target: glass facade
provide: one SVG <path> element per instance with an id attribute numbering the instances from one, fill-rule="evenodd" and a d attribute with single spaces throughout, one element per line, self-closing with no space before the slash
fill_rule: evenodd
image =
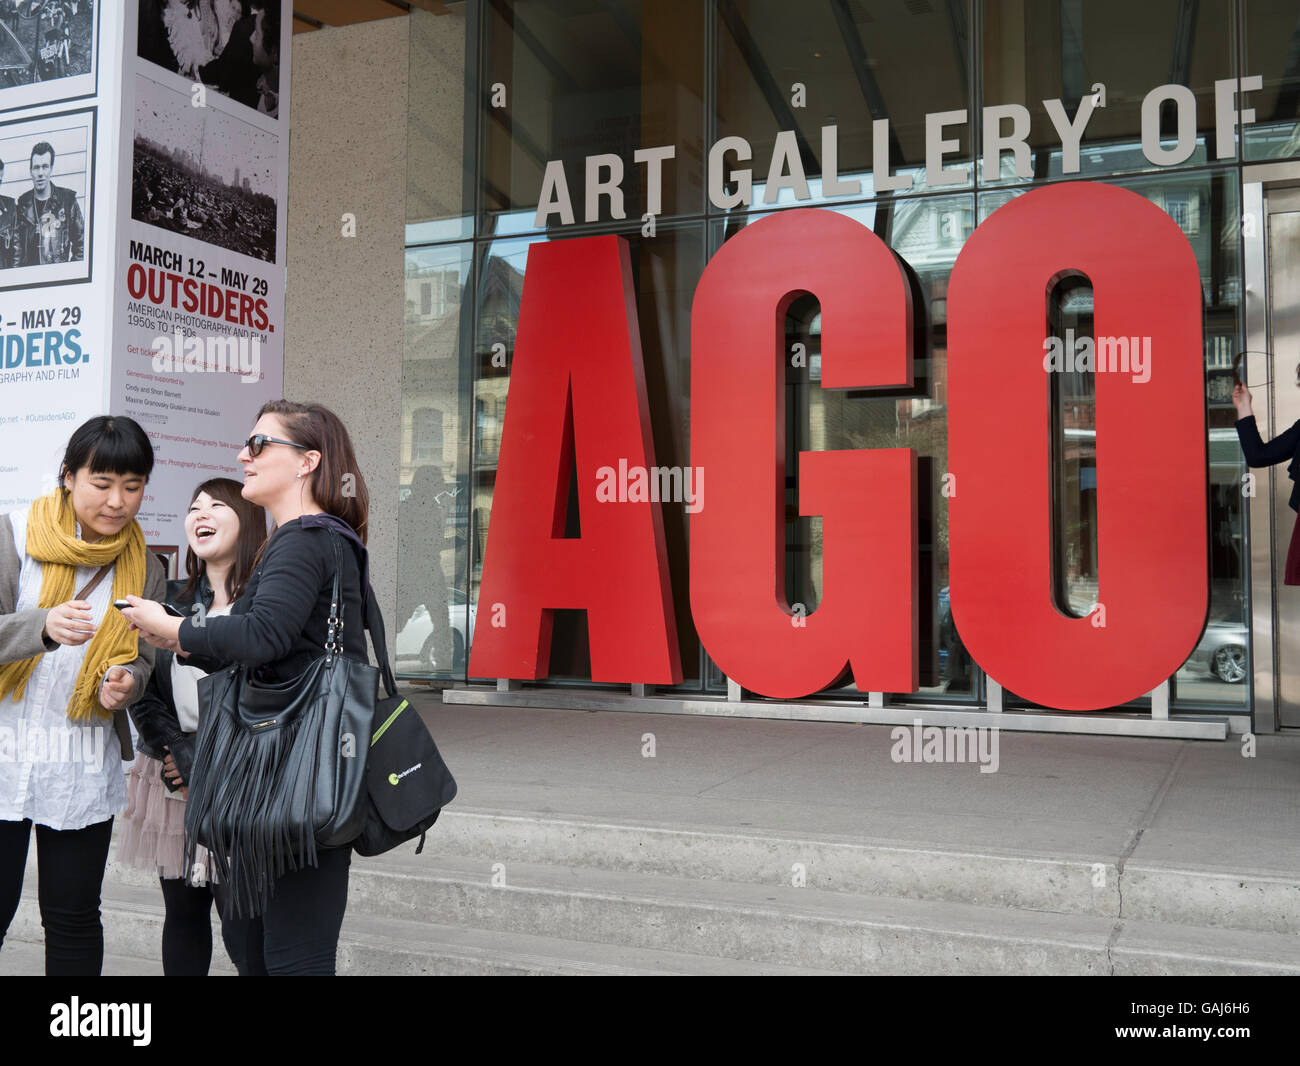
<path id="1" fill-rule="evenodd" d="M 794 302 L 786 316 L 787 341 L 804 345 L 808 359 L 787 371 L 786 586 L 790 600 L 814 610 L 821 594 L 821 521 L 797 516 L 797 451 L 912 446 L 920 457 L 921 690 L 897 701 L 981 703 L 985 679 L 962 645 L 948 609 L 948 510 L 940 488 L 947 465 L 947 286 L 954 262 L 975 227 L 1008 200 L 1044 183 L 1085 178 L 1129 188 L 1171 215 L 1196 251 L 1204 293 L 1210 516 L 1211 621 L 1200 647 L 1171 680 L 1174 712 L 1247 706 L 1248 590 L 1241 460 L 1230 399 L 1232 356 L 1242 348 L 1241 168 L 1250 162 L 1300 157 L 1300 14 L 1294 3 L 1085 0 L 806 0 L 482 0 L 469 0 L 457 39 L 448 22 L 417 11 L 412 20 L 398 663 L 405 676 L 466 680 L 520 304 L 529 246 L 540 241 L 614 232 L 630 249 L 656 463 L 684 467 L 689 463 L 690 305 L 701 271 L 724 242 L 768 212 L 797 204 L 841 212 L 871 229 L 903 260 L 911 283 L 916 321 L 916 386 L 902 395 L 820 388 L 820 312 L 812 297 Z M 1091 373 L 1069 373 L 1052 382 L 1057 607 L 1086 615 L 1097 595 L 1095 430 Z M 688 589 L 688 516 L 680 503 L 661 504 L 683 670 L 681 694 L 724 692 L 727 685 L 691 626 Z M 552 649 L 551 684 L 590 684 L 585 614 L 558 612 Z M 1214 83 L 1249 75 L 1262 79 L 1247 101 L 1256 117 L 1239 138 L 1221 138 Z M 1092 292 L 1079 280 L 1058 286 L 1048 312 L 1053 325 L 1081 336 L 1091 330 Z M 622 210 L 607 196 L 585 201 L 586 174 L 593 156 L 610 156 L 598 178 L 622 168 Z M 553 161 L 562 162 L 574 219 L 537 210 Z M 984 158 L 985 138 L 1011 131 L 1026 113 L 1025 152 Z M 673 146 L 658 189 L 637 150 Z M 772 160 L 796 155 L 807 178 L 807 198 Z M 1152 104 L 1154 119 L 1144 122 L 1144 100 L 1162 84 L 1186 87 Z M 1073 152 L 1063 134 L 1087 110 L 1087 127 Z M 723 152 L 719 187 L 710 188 L 710 155 Z M 1150 162 L 1152 120 L 1166 166 Z M 936 136 L 946 142 L 939 168 L 931 157 Z M 644 217 L 657 196 L 652 236 Z"/>

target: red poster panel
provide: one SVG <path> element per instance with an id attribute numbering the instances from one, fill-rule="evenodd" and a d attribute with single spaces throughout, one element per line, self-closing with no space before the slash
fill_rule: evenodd
<path id="1" fill-rule="evenodd" d="M 1074 182 L 1030 191 L 1000 208 L 976 229 L 956 261 L 949 289 L 950 600 L 958 632 L 975 661 L 1004 687 L 1034 702 L 1068 711 L 1113 707 L 1147 693 L 1169 677 L 1191 655 L 1204 625 L 1208 605 L 1206 443 L 1201 283 L 1193 250 L 1175 222 L 1143 196 L 1111 186 Z M 1083 619 L 1068 614 L 1053 600 L 1049 395 L 1047 302 L 1056 281 L 1071 272 L 1088 278 L 1094 292 L 1094 361 L 1095 371 L 1098 609 Z M 1139 373 L 1132 353 L 1138 345 L 1149 357 Z"/>
<path id="2" fill-rule="evenodd" d="M 670 597 L 669 572 L 659 504 L 642 499 L 619 501 L 597 492 L 610 479 L 600 471 L 655 468 L 630 261 L 626 241 L 611 235 L 535 244 L 529 249 L 469 670 L 471 676 L 532 679 L 547 677 L 553 617 L 555 609 L 584 609 L 587 613 L 593 681 L 674 684 L 682 678 Z M 564 537 L 571 474 L 575 467 L 581 537 Z"/>
<path id="3" fill-rule="evenodd" d="M 727 676 L 763 696 L 797 698 L 829 686 L 850 666 L 858 689 L 903 692 L 917 688 L 916 456 L 912 448 L 799 453 L 799 513 L 823 517 L 823 586 L 817 609 L 806 615 L 788 601 L 784 586 L 785 386 L 785 315 L 793 300 L 809 292 L 821 302 L 822 388 L 897 386 L 912 383 L 910 291 L 902 267 L 873 231 L 844 216 L 815 209 L 783 210 L 740 231 L 709 261 L 695 294 L 692 324 L 692 466 L 707 473 L 708 495 L 704 508 L 691 517 L 691 600 L 693 617 L 703 644 Z"/>

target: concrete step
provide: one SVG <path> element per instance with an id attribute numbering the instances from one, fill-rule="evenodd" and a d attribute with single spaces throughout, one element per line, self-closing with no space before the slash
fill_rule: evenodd
<path id="1" fill-rule="evenodd" d="M 1237 930 L 1198 929 L 1158 923 L 982 906 L 966 903 L 857 895 L 818 889 L 754 884 L 449 856 L 414 856 L 400 853 L 354 874 L 349 906 L 359 913 L 517 934 L 664 950 L 692 955 L 855 973 L 923 974 L 1300 973 L 1300 941 L 1289 935 Z"/>
<path id="2" fill-rule="evenodd" d="M 791 885 L 797 863 L 809 888 L 860 895 L 932 900 L 1193 926 L 1300 935 L 1300 882 L 1293 875 L 1254 870 L 1245 872 L 1207 865 L 1192 868 L 1104 856 L 1066 858 L 1010 849 L 960 850 L 826 836 L 820 840 L 771 832 L 746 834 L 714 829 L 622 823 L 546 815 L 474 810 L 447 810 L 432 829 L 422 855 L 414 856 L 415 841 L 378 858 L 354 858 L 353 878 L 385 868 L 424 870 L 432 854 L 579 867 L 618 872 L 660 874 L 784 887 Z M 110 863 L 108 876 L 129 884 L 157 884 L 152 874 Z M 27 878 L 35 883 L 36 859 L 29 852 Z"/>
<path id="3" fill-rule="evenodd" d="M 712 829 L 626 824 L 565 817 L 461 809 L 445 811 L 429 835 L 426 852 L 510 862 L 517 861 L 789 887 L 798 867 L 808 888 L 863 895 L 970 903 L 982 906 L 1142 920 L 1181 925 L 1300 935 L 1300 881 L 1293 875 L 1258 870 L 1243 872 L 1208 866 L 1195 869 L 1121 860 L 1119 854 L 1061 858 L 1012 848 L 962 850 L 827 836 L 817 839 L 770 832 L 747 834 Z M 357 860 L 356 870 L 413 857 L 414 843 L 385 856 Z"/>
<path id="4" fill-rule="evenodd" d="M 1120 875 L 1123 917 L 1127 918 L 1211 928 L 1228 928 L 1300 936 L 1300 882 L 1293 876 L 1272 875 L 1263 871 L 1239 872 L 1213 867 L 1192 868 L 1129 862 Z"/>
<path id="5" fill-rule="evenodd" d="M 1240 975 L 1289 976 L 1300 975 L 1300 942 L 1292 934 L 1274 934 L 1237 930 L 1200 928 L 1127 919 L 1117 925 L 1118 933 L 1111 951 L 1115 976 L 1236 976 Z"/>
<path id="6" fill-rule="evenodd" d="M 417 921 L 376 918 L 355 905 L 355 897 L 351 898 L 339 943 L 338 972 L 344 975 L 665 975 L 698 974 L 747 976 L 770 975 L 826 975 L 829 971 L 727 958 L 716 959 L 656 949 L 591 943 Z M 121 883 L 119 874 L 136 881 L 141 871 L 119 866 L 106 877 L 101 907 L 107 949 L 104 974 L 161 975 L 160 944 L 164 907 L 156 883 Z M 35 892 L 25 893 L 0 955 L 0 975 L 38 975 L 44 971 L 43 940 Z M 221 942 L 219 925 L 214 921 L 213 976 L 235 973 Z"/>
<path id="7" fill-rule="evenodd" d="M 352 908 L 346 916 L 339 951 L 339 972 L 354 975 L 530 975 L 665 976 L 674 975 L 791 976 L 837 975 L 836 971 L 727 958 L 716 958 L 652 948 L 638 948 L 620 944 L 598 943 L 427 922 L 372 918 Z"/>
<path id="8" fill-rule="evenodd" d="M 24 977 L 45 976 L 44 942 L 26 942 L 6 938 L 5 944 L 0 950 L 0 977 Z M 148 959 L 106 953 L 102 970 L 102 976 L 163 976 L 162 962 L 158 958 Z"/>
<path id="9" fill-rule="evenodd" d="M 853 894 L 953 901 L 988 906 L 1110 916 L 1119 915 L 1120 901 L 1116 863 L 1105 858 L 1066 859 L 1010 850 L 998 852 L 919 847 L 828 836 L 818 839 L 770 832 L 747 834 L 704 828 L 626 824 L 539 815 L 459 809 L 445 811 L 427 837 L 426 852 L 524 862 L 790 887 L 798 865 L 808 888 Z M 414 853 L 414 845 L 408 844 L 384 857 L 357 860 L 360 864 L 382 863 Z M 1101 878 L 1093 865 L 1100 860 Z"/>
<path id="10" fill-rule="evenodd" d="M 610 874 L 625 890 L 612 892 L 588 871 L 564 871 L 511 863 L 503 887 L 490 887 L 490 871 L 477 864 L 456 874 L 443 860 L 424 877 L 382 870 L 354 883 L 339 949 L 340 974 L 570 974 L 577 975 L 877 973 L 881 974 L 990 973 L 1166 975 L 1300 974 L 1300 946 L 1292 936 L 1181 927 L 910 900 L 871 900 L 806 889 L 779 890 L 648 876 L 634 884 Z M 155 885 L 122 885 L 109 877 L 103 897 L 107 974 L 157 974 L 163 906 Z M 34 893 L 24 896 L 0 958 L 0 975 L 35 975 L 44 971 L 39 919 Z M 375 917 L 375 903 L 388 910 L 402 898 L 415 903 L 420 919 Z M 233 973 L 215 927 L 213 975 Z"/>
<path id="11" fill-rule="evenodd" d="M 106 877 L 101 899 L 101 911 L 105 934 L 105 956 L 134 960 L 134 964 L 151 966 L 149 972 L 162 975 L 161 940 L 164 912 L 161 892 L 155 879 L 148 885 L 116 885 Z M 26 878 L 18 909 L 0 954 L 0 959 L 8 954 L 11 946 L 22 944 L 37 947 L 43 955 L 44 932 L 40 920 L 35 876 Z M 235 974 L 221 940 L 219 923 L 213 918 L 213 956 L 210 974 Z M 38 972 L 44 972 L 42 960 Z"/>
<path id="12" fill-rule="evenodd" d="M 420 856 L 413 842 L 376 859 L 354 858 L 339 959 L 341 973 L 553 974 L 766 973 L 1300 974 L 1293 882 L 1279 877 L 1105 863 L 1098 872 L 1083 861 L 1022 853 L 907 847 L 898 844 L 662 827 L 464 809 L 443 815 Z M 145 963 L 158 958 L 163 907 L 154 874 L 111 862 L 106 875 L 104 906 L 108 950 L 115 956 Z M 40 943 L 34 858 L 11 939 Z M 214 972 L 232 972 L 215 930 Z M 807 877 L 804 888 L 790 884 L 797 863 Z M 1245 917 L 1264 928 L 1229 928 Z"/>

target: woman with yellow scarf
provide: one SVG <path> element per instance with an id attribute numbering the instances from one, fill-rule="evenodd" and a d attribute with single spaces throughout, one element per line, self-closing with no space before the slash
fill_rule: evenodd
<path id="1" fill-rule="evenodd" d="M 58 489 L 0 520 L 0 946 L 18 907 L 32 826 L 36 828 L 40 907 L 48 975 L 99 975 L 103 963 L 103 930 L 98 907 L 114 817 L 128 806 L 122 760 L 133 754 L 125 708 L 140 697 L 152 668 L 154 651 L 133 632 L 112 602 L 133 594 L 159 599 L 166 589 L 162 565 L 146 550 L 143 532 L 135 520 L 154 461 L 153 448 L 142 428 L 128 417 L 100 416 L 77 428 L 66 449 Z"/>

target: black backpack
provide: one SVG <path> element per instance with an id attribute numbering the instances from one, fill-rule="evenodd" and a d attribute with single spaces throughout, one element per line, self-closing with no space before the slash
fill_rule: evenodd
<path id="1" fill-rule="evenodd" d="M 397 695 L 395 679 L 388 659 L 383 618 L 372 590 L 366 582 L 365 626 L 369 629 L 387 697 L 378 700 L 368 749 L 366 816 L 363 830 L 352 846 L 360 856 L 380 855 L 415 837 L 421 838 L 415 854 L 422 852 L 426 832 L 436 821 L 442 808 L 456 796 L 457 786 L 424 722 L 405 698 Z"/>

